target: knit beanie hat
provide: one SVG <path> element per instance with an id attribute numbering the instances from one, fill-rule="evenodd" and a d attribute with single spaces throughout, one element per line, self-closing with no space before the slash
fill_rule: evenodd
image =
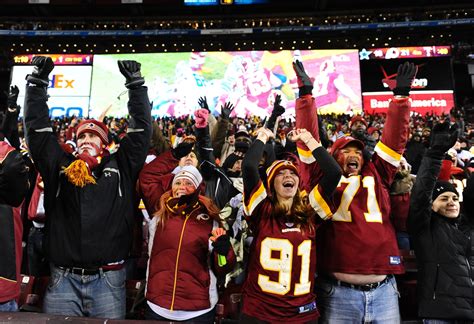
<path id="1" fill-rule="evenodd" d="M 266 171 L 267 177 L 267 188 L 270 189 L 276 175 L 281 170 L 288 169 L 293 170 L 298 177 L 299 177 L 299 173 L 297 168 L 296 167 L 291 161 L 283 160 L 276 160 L 268 167 Z"/>
<path id="2" fill-rule="evenodd" d="M 435 201 L 437 197 L 446 192 L 452 192 L 456 194 L 456 195 L 460 195 L 459 194 L 455 187 L 452 183 L 445 181 L 437 181 L 434 188 L 432 195 L 432 201 Z"/>
<path id="3" fill-rule="evenodd" d="M 76 133 L 76 138 L 79 138 L 82 133 L 88 132 L 92 133 L 96 135 L 101 139 L 102 143 L 106 145 L 109 143 L 108 136 L 108 130 L 107 126 L 103 123 L 99 121 L 92 119 L 89 119 L 82 121 L 78 126 Z"/>
<path id="4" fill-rule="evenodd" d="M 173 179 L 172 185 L 174 185 L 178 179 L 186 179 L 191 181 L 196 189 L 197 189 L 202 181 L 202 177 L 199 171 L 196 167 L 190 165 L 186 165 L 181 168 L 180 169 L 175 175 Z"/>
<path id="5" fill-rule="evenodd" d="M 222 168 L 226 171 L 228 170 L 226 169 L 231 169 L 237 161 L 243 159 L 243 157 L 238 155 L 234 153 L 232 153 L 226 158 L 222 165 Z"/>

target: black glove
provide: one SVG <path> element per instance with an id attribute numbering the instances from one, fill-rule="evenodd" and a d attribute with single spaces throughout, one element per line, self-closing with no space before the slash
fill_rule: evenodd
<path id="1" fill-rule="evenodd" d="M 118 63 L 119 69 L 122 74 L 126 79 L 125 86 L 129 89 L 135 89 L 143 85 L 145 81 L 140 72 L 141 64 L 135 61 L 131 60 L 119 60 Z"/>
<path id="2" fill-rule="evenodd" d="M 198 103 L 201 108 L 204 109 L 208 110 L 210 112 L 209 106 L 208 106 L 206 97 L 204 96 L 205 97 L 201 97 L 198 99 Z"/>
<path id="3" fill-rule="evenodd" d="M 19 88 L 16 86 L 11 86 L 10 89 L 10 91 L 8 95 L 8 101 L 7 99 L 8 104 L 8 108 L 17 108 L 17 101 L 19 93 Z"/>
<path id="4" fill-rule="evenodd" d="M 295 60 L 297 61 L 293 62 L 293 67 L 295 72 L 297 76 L 297 80 L 299 89 L 299 97 L 303 96 L 304 95 L 311 94 L 313 89 L 313 83 L 309 76 L 305 72 L 303 64 L 299 60 Z"/>
<path id="5" fill-rule="evenodd" d="M 410 91 L 413 80 L 417 72 L 417 68 L 415 64 L 406 62 L 398 66 L 396 81 L 396 86 L 393 90 L 394 95 L 408 96 Z"/>
<path id="6" fill-rule="evenodd" d="M 183 157 L 187 156 L 192 150 L 194 146 L 195 143 L 193 142 L 184 141 L 179 144 L 178 144 L 176 148 L 172 149 L 172 154 L 175 158 L 179 160 Z"/>
<path id="7" fill-rule="evenodd" d="M 434 158 L 440 158 L 442 159 L 447 151 L 454 146 L 458 138 L 459 132 L 457 124 L 454 124 L 450 127 L 449 121 L 445 121 L 447 122 L 437 124 L 433 127 L 432 131 L 431 136 L 430 146 L 426 154 L 428 156 Z"/>
<path id="8" fill-rule="evenodd" d="M 221 117 L 226 120 L 229 120 L 231 112 L 232 112 L 234 108 L 233 104 L 226 102 L 221 108 Z"/>
<path id="9" fill-rule="evenodd" d="M 54 63 L 50 57 L 40 56 L 35 56 L 32 60 L 32 64 L 34 65 L 34 69 L 32 73 L 27 75 L 26 79 L 28 83 L 34 84 L 38 86 L 48 87 L 49 83 L 49 76 L 50 72 L 54 69 Z"/>
<path id="10" fill-rule="evenodd" d="M 274 128 L 277 118 L 282 115 L 285 111 L 285 109 L 281 104 L 281 95 L 277 94 L 275 98 L 274 106 L 270 117 L 268 121 L 267 123 L 266 121 L 266 127 L 272 130 Z"/>
<path id="11" fill-rule="evenodd" d="M 228 253 L 231 247 L 230 239 L 228 235 L 221 235 L 212 243 L 215 252 L 220 255 L 226 256 Z"/>

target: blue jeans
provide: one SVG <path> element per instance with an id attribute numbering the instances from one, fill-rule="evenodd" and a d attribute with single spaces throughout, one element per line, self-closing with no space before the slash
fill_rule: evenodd
<path id="1" fill-rule="evenodd" d="M 318 323 L 342 324 L 343 323 L 364 323 L 399 324 L 401 320 L 400 318 L 398 302 L 399 295 L 395 279 L 393 275 L 389 280 L 375 289 L 368 291 L 363 291 L 347 287 L 337 285 L 321 277 L 317 278 L 315 285 L 318 305 L 321 316 Z"/>
<path id="2" fill-rule="evenodd" d="M 43 247 L 44 228 L 36 228 L 32 226 L 29 233 L 28 238 L 27 252 L 28 256 L 28 262 L 29 274 L 36 277 L 47 276 L 49 275 L 49 263 L 46 259 Z"/>
<path id="3" fill-rule="evenodd" d="M 0 312 L 14 312 L 18 311 L 18 307 L 17 303 L 15 299 L 2 303 L 0 303 Z"/>
<path id="4" fill-rule="evenodd" d="M 68 270 L 63 270 L 51 265 L 51 277 L 44 300 L 44 312 L 49 314 L 75 316 L 103 318 L 118 319 L 124 319 L 126 310 L 125 269 L 113 271 L 105 271 L 100 270 L 100 273 L 93 275 L 82 275 L 70 273 Z"/>
<path id="5" fill-rule="evenodd" d="M 397 241 L 399 249 L 409 250 L 411 249 L 410 242 L 410 238 L 408 233 L 406 232 L 396 232 Z"/>

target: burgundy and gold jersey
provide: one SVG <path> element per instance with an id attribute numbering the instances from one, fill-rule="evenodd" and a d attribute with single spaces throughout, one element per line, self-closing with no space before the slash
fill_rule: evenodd
<path id="1" fill-rule="evenodd" d="M 303 230 L 291 223 L 271 216 L 271 203 L 267 197 L 255 210 L 250 219 L 250 224 L 254 237 L 250 251 L 247 277 L 244 286 L 243 313 L 269 322 L 280 322 L 284 319 L 289 323 L 310 321 L 316 319 L 319 315 L 315 302 L 315 296 L 313 292 L 314 274 L 316 270 L 316 254 L 315 231 Z"/>
<path id="2" fill-rule="evenodd" d="M 316 319 L 319 315 L 313 291 L 314 277 L 316 266 L 316 254 L 315 231 L 308 228 L 303 229 L 288 221 L 281 218 L 274 217 L 273 207 L 261 180 L 255 189 L 248 197 L 244 196 L 244 209 L 254 236 L 250 252 L 248 269 L 243 291 L 244 295 L 242 311 L 246 314 L 273 323 L 302 323 Z M 329 205 L 321 193 L 321 189 L 317 185 L 310 194 L 310 202 L 319 217 L 325 219 L 332 216 Z"/>
<path id="3" fill-rule="evenodd" d="M 333 198 L 336 210 L 333 214 L 331 222 L 324 223 L 318 230 L 317 236 L 318 256 L 318 270 L 323 273 L 338 272 L 360 274 L 395 274 L 404 272 L 401 262 L 394 229 L 389 218 L 390 210 L 389 188 L 392 183 L 408 137 L 409 104 L 407 98 L 393 100 L 390 104 L 382 138 L 376 146 L 374 155 L 371 161 L 366 161 L 359 175 L 341 178 Z M 297 127 L 309 129 L 313 135 L 318 138 L 318 128 L 316 111 L 313 99 L 309 95 L 297 100 L 296 109 L 296 119 Z M 319 167 L 312 158 L 304 144 L 298 143 L 298 152 L 302 161 L 300 172 L 303 188 L 310 188 L 319 181 L 318 172 Z"/>

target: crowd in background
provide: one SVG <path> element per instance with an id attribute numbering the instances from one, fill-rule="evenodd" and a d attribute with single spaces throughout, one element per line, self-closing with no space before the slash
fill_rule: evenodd
<path id="1" fill-rule="evenodd" d="M 340 178 L 351 179 L 352 173 L 346 170 L 358 169 L 357 174 L 372 172 L 375 178 L 384 173 L 389 187 L 391 209 L 380 205 L 381 213 L 389 212 L 399 249 L 413 250 L 413 229 L 407 228 L 411 193 L 419 170 L 426 172 L 428 157 L 439 162 L 439 171 L 433 171 L 433 177 L 453 186 L 436 187 L 441 193 L 433 194 L 433 201 L 445 192 L 453 192 L 462 203 L 465 190 L 474 170 L 474 125 L 461 107 L 453 108 L 449 115 L 410 115 L 406 135 L 401 128 L 394 131 L 394 118 L 387 115 L 313 115 L 315 129 L 307 129 L 308 121 L 279 119 L 285 109 L 277 98 L 270 117 L 264 119 L 254 116 L 243 118 L 232 117 L 233 103 L 224 104 L 218 117 L 210 114 L 205 98 L 201 98 L 194 116 L 166 117 L 147 120 L 150 107 L 138 65 L 130 63 L 119 63 L 130 97 L 130 118 L 105 117 L 98 122 L 70 117 L 48 119 L 44 82 L 52 68 L 47 61 L 36 61 L 37 69 L 28 79 L 25 119 L 17 121 L 20 106 L 15 105 L 19 89 L 12 87 L 8 107 L 3 116 L 3 136 L 14 147 L 23 152 L 30 169 L 30 193 L 21 211 L 24 224 L 23 239 L 28 243 L 21 273 L 52 277 L 51 291 L 63 284 L 68 274 L 105 276 L 105 283 L 119 283 L 123 279 L 111 277 L 111 273 L 122 273 L 125 279 L 148 279 L 146 317 L 150 319 L 195 320 L 200 323 L 211 323 L 215 315 L 214 306 L 225 287 L 242 284 L 246 279 L 243 322 L 262 323 L 256 308 L 273 321 L 300 306 L 300 310 L 289 316 L 311 324 L 317 309 L 313 294 L 302 287 L 298 304 L 288 306 L 268 299 L 258 305 L 260 289 L 252 286 L 252 273 L 277 267 L 274 263 L 260 264 L 252 249 L 264 249 L 271 227 L 276 225 L 262 216 L 283 217 L 287 223 L 298 224 L 302 237 L 293 241 L 303 259 L 307 239 L 315 243 L 315 227 L 326 229 L 330 227 L 300 219 L 302 210 L 324 220 L 336 215 L 332 201 Z M 78 234 L 71 229 L 68 237 L 56 232 L 69 223 L 57 217 L 87 210 L 91 213 L 127 213 L 126 220 L 138 224 L 131 229 L 108 220 L 101 223 L 110 235 L 90 238 L 107 246 L 108 259 L 91 251 L 77 253 L 75 245 L 66 242 Z M 324 296 L 323 288 L 329 285 L 363 291 L 379 289 L 383 285 L 396 285 L 391 275 L 401 273 L 402 269 L 388 270 L 382 267 L 374 272 L 376 281 L 353 283 L 349 277 L 325 276 L 336 271 L 324 263 L 318 296 Z M 123 312 L 112 313 L 88 307 L 75 311 L 69 303 L 59 304 L 56 298 L 69 299 L 64 292 L 46 295 L 45 312 L 60 314 L 69 308 L 75 315 L 123 318 Z M 311 106 L 303 68 L 297 65 L 295 69 L 299 79 L 299 103 L 301 107 Z M 396 100 L 391 110 L 401 109 L 408 119 L 407 101 L 409 88 L 394 90 Z M 48 239 L 47 247 L 64 245 L 57 254 L 44 252 L 44 227 L 54 218 L 55 225 L 47 225 L 49 231 L 62 239 Z M 352 144 L 361 156 L 349 166 L 340 163 L 338 152 L 347 150 Z M 263 279 L 261 273 L 254 281 L 279 295 L 281 278 Z M 134 235 L 126 240 L 133 248 L 131 252 L 114 247 L 114 231 L 119 235 Z M 98 137 L 97 145 L 80 150 L 87 135 L 92 133 Z M 319 170 L 306 174 L 304 158 L 316 160 Z M 326 320 L 334 319 L 330 303 L 318 305 Z M 182 245 L 186 254 L 179 269 L 170 250 L 180 253 Z M 295 191 L 295 182 L 310 195 L 307 201 L 299 201 L 300 191 Z M 116 193 L 105 181 L 116 174 L 119 188 Z M 456 125 L 456 136 L 447 137 L 448 130 L 439 125 Z M 461 316 L 473 320 L 473 303 Z M 366 273 L 367 269 L 350 270 L 346 264 L 340 272 Z M 377 185 L 366 181 L 364 187 L 374 186 L 376 195 L 383 195 Z M 396 131 L 406 138 L 406 144 L 394 140 Z M 269 260 L 285 260 L 281 251 L 279 256 L 270 253 Z M 400 266 L 400 260 L 394 255 L 390 265 Z M 118 307 L 117 301 L 104 301 L 110 308 Z M 403 157 L 396 164 L 393 160 L 401 149 Z M 282 211 L 289 198 L 289 215 Z M 440 316 L 421 311 L 421 317 Z M 318 257 L 330 259 L 318 248 Z M 273 312 L 266 307 L 273 303 L 278 311 Z M 286 253 L 287 246 L 282 243 L 277 247 Z M 83 222 L 75 223 L 71 217 L 71 224 L 86 227 Z M 180 283 L 175 282 L 179 271 L 182 275 Z M 280 185 L 278 176 L 287 177 Z M 287 224 L 288 232 L 296 230 Z M 320 238 L 329 240 L 326 232 Z M 70 203 L 57 203 L 61 198 Z M 63 173 L 68 182 L 60 180 Z M 311 260 L 311 272 L 316 269 Z M 69 283 L 75 285 L 73 277 Z"/>

